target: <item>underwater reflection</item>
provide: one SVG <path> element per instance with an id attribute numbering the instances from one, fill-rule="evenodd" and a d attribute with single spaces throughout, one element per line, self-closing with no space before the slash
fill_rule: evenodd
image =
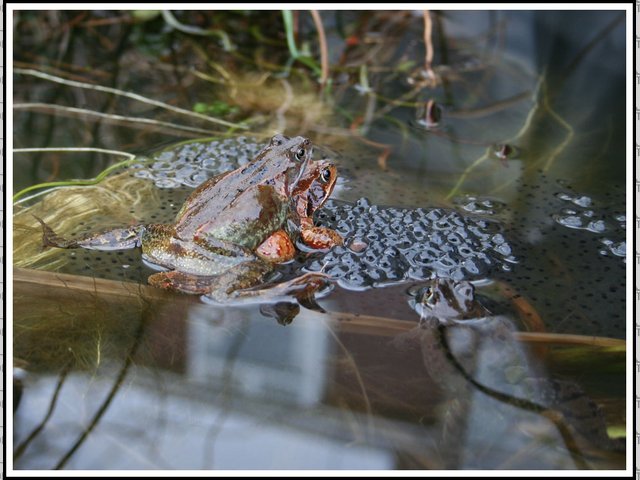
<path id="1" fill-rule="evenodd" d="M 426 286 L 410 291 L 414 295 L 409 303 L 420 315 L 419 326 L 394 338 L 394 344 L 400 348 L 419 347 L 426 370 L 442 390 L 446 399 L 442 404 L 438 419 L 441 451 L 449 452 L 445 458 L 446 468 L 479 468 L 488 463 L 502 469 L 513 468 L 520 453 L 535 447 L 536 453 L 517 468 L 539 468 L 538 461 L 559 465 L 563 468 L 591 468 L 584 450 L 596 448 L 624 453 L 624 439 L 612 439 L 608 435 L 603 412 L 577 383 L 550 377 L 544 363 L 545 351 L 529 349 L 516 339 L 516 327 L 508 315 L 493 315 L 475 295 L 473 285 L 466 281 L 456 282 L 450 279 L 435 279 Z M 499 458 L 511 451 L 514 457 Z"/>
<path id="2" fill-rule="evenodd" d="M 15 311 L 28 307 L 33 316 L 17 315 L 15 352 L 25 365 L 22 399 L 15 414 L 14 456 L 17 468 L 115 469 L 334 468 L 375 469 L 404 468 L 452 469 L 458 468 L 602 468 L 621 446 L 607 436 L 603 413 L 577 384 L 554 380 L 546 373 L 542 349 L 529 349 L 517 339 L 515 322 L 506 314 L 493 314 L 469 283 L 440 279 L 414 289 L 400 320 L 371 316 L 352 301 L 352 311 L 340 312 L 341 296 L 333 295 L 319 300 L 324 313 L 297 306 L 298 314 L 288 326 L 266 317 L 259 305 L 225 308 L 202 304 L 191 296 L 174 295 L 147 287 L 88 277 L 84 286 L 62 275 L 39 271 L 36 279 L 17 269 L 17 285 L 31 295 L 16 295 Z M 51 288 L 35 291 L 33 286 L 46 280 Z M 73 309 L 74 302 L 82 302 L 85 308 Z"/>

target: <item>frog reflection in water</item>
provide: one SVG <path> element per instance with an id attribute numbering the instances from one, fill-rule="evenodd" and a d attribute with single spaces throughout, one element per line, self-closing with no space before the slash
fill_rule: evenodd
<path id="1" fill-rule="evenodd" d="M 609 438 L 604 413 L 576 382 L 549 378 L 541 374 L 540 368 L 516 338 L 516 330 L 511 320 L 506 315 L 494 315 L 480 302 L 471 283 L 436 277 L 426 286 L 410 290 L 410 305 L 420 316 L 419 327 L 394 342 L 396 346 L 418 337 L 424 365 L 430 376 L 453 399 L 443 420 L 443 435 L 456 443 L 463 436 L 470 437 L 459 419 L 466 417 L 475 390 L 495 400 L 500 403 L 487 403 L 483 409 L 483 430 L 477 434 L 486 440 L 494 428 L 497 439 L 501 435 L 499 428 L 510 429 L 514 422 L 514 411 L 500 408 L 503 414 L 489 413 L 505 404 L 517 407 L 522 412 L 528 411 L 552 420 L 564 441 L 573 443 L 575 432 L 592 445 L 608 450 L 624 451 L 624 440 Z M 497 415 L 504 415 L 508 421 L 502 427 L 498 427 Z M 488 423 L 489 415 L 496 417 Z"/>
<path id="2" fill-rule="evenodd" d="M 148 283 L 157 287 L 204 295 L 218 302 L 225 302 L 231 299 L 285 295 L 308 296 L 327 281 L 327 276 L 320 273 L 308 273 L 268 289 L 248 289 L 261 283 L 273 269 L 273 264 L 291 259 L 295 252 L 290 238 L 298 229 L 303 242 L 319 236 L 326 240 L 320 247 L 327 248 L 342 241 L 338 234 L 327 229 L 316 230 L 308 218 L 323 204 L 335 185 L 336 171 L 334 166 L 325 161 L 311 162 L 312 143 L 304 137 L 289 138 L 276 134 L 248 165 L 207 180 L 193 191 L 177 215 L 175 224 L 152 224 L 111 230 L 75 241 L 59 238 L 42 220 L 44 245 L 65 248 L 83 248 L 101 250 L 114 250 L 141 247 L 143 260 L 170 270 L 151 275 Z M 298 210 L 304 206 L 303 216 Z"/>

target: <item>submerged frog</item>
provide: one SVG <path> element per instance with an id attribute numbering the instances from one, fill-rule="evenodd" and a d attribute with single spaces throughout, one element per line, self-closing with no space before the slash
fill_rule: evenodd
<path id="1" fill-rule="evenodd" d="M 608 436 L 606 423 L 602 410 L 575 382 L 544 377 L 544 369 L 516 338 L 516 330 L 509 316 L 492 314 L 475 294 L 474 286 L 470 282 L 439 278 L 435 278 L 425 287 L 410 291 L 414 296 L 409 303 L 420 315 L 419 327 L 408 333 L 404 340 L 408 338 L 418 339 L 424 365 L 431 377 L 453 400 L 444 418 L 444 432 L 448 437 L 470 434 L 453 418 L 465 418 L 476 390 L 500 403 L 485 400 L 487 408 L 496 408 L 495 413 L 486 412 L 495 424 L 486 421 L 482 435 L 487 436 L 490 430 L 500 431 L 499 417 L 503 417 L 504 425 L 513 425 L 518 411 L 501 408 L 504 404 L 517 407 L 520 412 L 532 412 L 553 422 L 564 441 L 574 441 L 576 433 L 593 445 L 609 450 L 624 450 L 623 442 Z"/>
<path id="2" fill-rule="evenodd" d="M 272 250 L 266 254 L 258 254 L 257 249 L 276 232 L 295 229 L 297 205 L 306 201 L 312 204 L 314 200 L 305 199 L 305 192 L 302 188 L 306 183 L 315 190 L 325 177 L 330 181 L 326 163 L 311 162 L 316 167 L 306 172 L 312 153 L 311 141 L 303 137 L 288 138 L 282 135 L 275 135 L 250 163 L 235 170 L 221 174 L 203 183 L 192 192 L 178 213 L 174 224 L 150 224 L 112 230 L 73 241 L 60 238 L 42 220 L 44 245 L 65 248 L 84 248 L 100 250 L 114 250 L 141 247 L 143 260 L 152 264 L 170 270 L 150 275 L 149 282 L 152 286 L 197 294 L 203 294 L 218 302 L 225 302 L 231 299 L 285 295 L 305 296 L 316 290 L 327 281 L 327 276 L 319 273 L 307 274 L 268 289 L 248 289 L 261 283 L 272 270 L 274 263 L 287 260 L 290 253 L 278 256 Z M 330 189 L 318 189 L 326 193 L 320 196 L 325 199 L 332 190 L 335 179 L 335 170 Z M 304 231 L 307 220 L 300 217 L 298 228 Z M 321 178 L 312 177 L 315 170 Z"/>
<path id="3" fill-rule="evenodd" d="M 488 316 L 490 312 L 476 299 L 473 285 L 467 281 L 458 282 L 444 278 L 435 278 L 426 286 L 421 287 L 413 292 L 413 297 L 409 302 L 412 307 L 420 316 L 423 322 L 429 318 L 435 318 L 441 323 L 448 323 L 453 320 L 466 320 Z"/>

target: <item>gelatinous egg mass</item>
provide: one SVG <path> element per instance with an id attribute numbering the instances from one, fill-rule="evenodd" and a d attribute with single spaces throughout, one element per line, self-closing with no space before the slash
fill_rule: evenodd
<path id="1" fill-rule="evenodd" d="M 133 165 L 135 177 L 152 179 L 158 188 L 176 188 L 182 186 L 194 188 L 213 176 L 226 171 L 235 169 L 252 160 L 264 144 L 245 137 L 238 137 L 208 142 L 194 141 L 178 147 L 171 147 L 148 157 L 140 157 L 140 163 Z"/>
<path id="2" fill-rule="evenodd" d="M 625 191 L 624 186 L 613 187 L 602 193 L 587 195 L 575 190 L 563 182 L 538 173 L 519 186 L 518 197 L 509 203 L 510 220 L 505 226 L 505 236 L 514 242 L 519 262 L 509 274 L 498 271 L 494 277 L 506 283 L 522 295 L 531 309 L 541 317 L 550 331 L 562 333 L 578 333 L 620 338 L 626 338 L 626 266 Z"/>
<path id="3" fill-rule="evenodd" d="M 485 278 L 494 269 L 510 270 L 516 259 L 499 223 L 485 218 L 463 215 L 457 211 L 437 208 L 429 209 L 392 208 L 373 205 L 364 197 L 354 203 L 331 201 L 317 214 L 317 224 L 334 229 L 345 238 L 345 246 L 336 247 L 326 253 L 311 254 L 302 267 L 309 271 L 322 271 L 337 279 L 338 284 L 344 288 L 357 290 L 391 284 L 406 280 L 425 280 L 435 276 L 452 278 L 457 280 Z"/>

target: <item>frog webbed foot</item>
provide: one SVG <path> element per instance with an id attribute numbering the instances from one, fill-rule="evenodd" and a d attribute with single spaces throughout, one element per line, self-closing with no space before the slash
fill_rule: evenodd
<path id="1" fill-rule="evenodd" d="M 63 238 L 55 233 L 52 228 L 47 225 L 42 219 L 34 215 L 32 215 L 40 224 L 42 227 L 42 250 L 44 250 L 48 247 L 67 248 L 77 248 L 78 246 L 77 242 Z"/>
<path id="2" fill-rule="evenodd" d="M 254 288 L 235 291 L 233 294 L 236 298 L 253 298 L 264 301 L 272 301 L 275 299 L 294 299 L 301 305 L 314 310 L 323 311 L 314 301 L 316 292 L 329 283 L 332 279 L 329 275 L 319 272 L 310 272 L 287 281 L 278 284 L 261 286 L 258 288 Z"/>
<path id="3" fill-rule="evenodd" d="M 291 324 L 293 320 L 300 312 L 300 306 L 298 303 L 286 302 L 278 302 L 274 303 L 269 303 L 261 305 L 260 312 L 267 317 L 275 318 L 279 324 L 285 326 Z"/>
<path id="4" fill-rule="evenodd" d="M 273 285 L 258 284 L 272 269 L 271 265 L 261 262 L 256 262 L 250 265 L 239 265 L 221 275 L 205 276 L 195 275 L 174 270 L 166 272 L 161 272 L 151 275 L 148 280 L 150 285 L 159 288 L 193 294 L 200 294 L 207 303 L 221 304 L 244 303 L 269 303 L 275 301 L 288 301 L 293 299 L 303 306 L 313 305 L 314 294 L 329 282 L 330 277 L 324 273 L 310 272 L 288 281 Z"/>
<path id="5" fill-rule="evenodd" d="M 245 302 L 252 303 L 268 303 L 276 301 L 288 301 L 293 300 L 304 306 L 309 306 L 314 305 L 313 299 L 316 292 L 324 286 L 330 281 L 330 277 L 324 273 L 314 272 L 310 272 L 290 280 L 276 284 L 263 284 L 252 286 L 237 284 L 233 287 L 224 289 L 218 288 L 214 288 L 206 295 L 206 299 L 210 300 L 217 303 L 241 303 Z"/>

